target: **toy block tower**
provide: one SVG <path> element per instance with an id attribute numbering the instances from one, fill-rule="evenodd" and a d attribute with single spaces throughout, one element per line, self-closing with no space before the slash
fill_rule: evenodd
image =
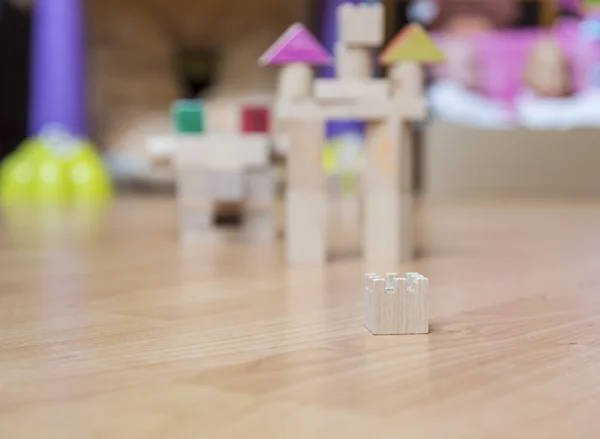
<path id="1" fill-rule="evenodd" d="M 365 326 L 373 335 L 424 334 L 429 333 L 428 314 L 428 279 L 418 273 L 406 273 L 404 278 L 400 277 L 395 273 L 388 273 L 383 277 L 370 273 L 365 275 L 364 286 Z"/>
<path id="2" fill-rule="evenodd" d="M 382 65 L 390 67 L 389 71 L 392 87 L 393 99 L 410 98 L 422 97 L 424 81 L 422 64 L 445 62 L 445 56 L 430 38 L 421 25 L 413 23 L 408 25 L 389 43 L 380 56 L 379 60 Z"/>
<path id="3" fill-rule="evenodd" d="M 382 44 L 384 36 L 384 10 L 381 3 L 346 4 L 337 7 L 339 39 L 335 47 L 337 78 L 312 80 L 311 64 L 328 62 L 328 55 L 301 24 L 292 26 L 261 58 L 261 64 L 285 64 L 280 73 L 278 94 L 274 109 L 274 119 L 282 124 L 289 140 L 286 238 L 287 260 L 291 263 L 323 264 L 327 259 L 327 202 L 324 171 L 322 161 L 325 120 L 359 119 L 367 122 L 365 172 L 363 182 L 363 254 L 369 270 L 394 266 L 414 256 L 413 201 L 412 185 L 411 122 L 426 118 L 426 100 L 423 94 L 421 63 L 439 61 L 444 58 L 422 28 L 411 25 L 387 49 L 380 61 L 385 65 L 392 65 L 391 79 L 373 78 L 373 51 Z"/>

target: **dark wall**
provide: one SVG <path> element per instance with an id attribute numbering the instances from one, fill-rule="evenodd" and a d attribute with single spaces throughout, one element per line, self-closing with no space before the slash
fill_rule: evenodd
<path id="1" fill-rule="evenodd" d="M 29 73 L 29 53 L 30 13 L 4 4 L 0 18 L 0 159 L 13 150 L 27 135 L 28 101 Z"/>

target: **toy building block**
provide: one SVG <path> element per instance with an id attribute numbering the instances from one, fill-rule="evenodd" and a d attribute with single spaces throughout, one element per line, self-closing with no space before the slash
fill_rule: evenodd
<path id="1" fill-rule="evenodd" d="M 314 85 L 314 95 L 317 100 L 324 101 L 346 101 L 350 100 L 385 101 L 389 99 L 390 95 L 390 85 L 388 80 L 384 79 L 369 79 L 365 80 L 355 79 L 316 79 Z"/>
<path id="2" fill-rule="evenodd" d="M 257 134 L 253 135 L 212 133 L 194 137 L 185 137 L 178 140 L 176 156 L 176 164 L 179 169 L 201 168 L 224 171 L 240 171 L 249 166 L 262 166 L 268 164 L 270 151 L 269 140 L 267 136 Z"/>
<path id="3" fill-rule="evenodd" d="M 271 242 L 276 238 L 275 203 L 276 196 L 275 191 L 275 173 L 273 169 L 269 167 L 249 169 L 245 176 L 245 184 L 244 221 L 244 227 L 247 237 L 253 241 L 266 242 Z"/>
<path id="4" fill-rule="evenodd" d="M 290 125 L 285 132 L 289 135 L 290 147 L 288 158 L 288 184 L 286 196 L 286 224 L 285 234 L 287 242 L 287 257 L 289 262 L 300 264 L 323 264 L 327 257 L 327 241 L 326 237 L 327 221 L 327 206 L 326 181 L 322 161 L 324 146 L 325 123 L 324 119 L 316 120 L 300 120 Z"/>
<path id="5" fill-rule="evenodd" d="M 256 134 L 260 133 L 267 134 L 270 130 L 270 111 L 268 106 L 264 105 L 261 106 L 257 105 L 244 105 L 241 110 L 241 132 L 249 134 L 253 133 Z"/>
<path id="6" fill-rule="evenodd" d="M 363 3 L 356 5 L 349 3 L 341 5 L 338 9 L 337 20 L 337 24 L 339 31 L 339 40 L 349 46 L 378 48 L 383 42 L 384 36 L 384 9 L 382 3 Z"/>
<path id="7" fill-rule="evenodd" d="M 392 84 L 393 94 L 396 99 L 408 96 L 422 96 L 424 79 L 421 64 L 441 62 L 445 61 L 445 56 L 428 35 L 426 31 L 418 24 L 413 23 L 408 25 L 389 43 L 380 56 L 379 60 L 382 65 L 391 66 L 389 74 Z"/>
<path id="8" fill-rule="evenodd" d="M 341 79 L 365 79 L 373 77 L 373 51 L 369 48 L 348 46 L 343 41 L 339 41 L 334 45 L 336 76 Z"/>
<path id="9" fill-rule="evenodd" d="M 373 335 L 425 334 L 429 333 L 428 314 L 428 279 L 418 273 L 406 273 L 404 278 L 400 277 L 395 273 L 387 273 L 384 278 L 375 274 L 369 273 L 365 275 L 364 287 L 365 326 Z"/>
<path id="10" fill-rule="evenodd" d="M 171 110 L 176 132 L 182 134 L 196 134 L 204 132 L 204 105 L 202 101 L 198 100 L 178 100 L 173 103 Z"/>
<path id="11" fill-rule="evenodd" d="M 301 23 L 295 23 L 259 58 L 259 64 L 263 66 L 270 65 L 281 65 L 278 84 L 278 95 L 279 99 L 298 100 L 310 98 L 312 90 L 312 83 L 314 76 L 312 65 L 325 65 L 331 63 L 331 56 Z"/>

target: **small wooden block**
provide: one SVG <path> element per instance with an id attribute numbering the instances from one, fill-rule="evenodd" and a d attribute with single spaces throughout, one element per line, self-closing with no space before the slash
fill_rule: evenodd
<path id="1" fill-rule="evenodd" d="M 327 259 L 327 196 L 325 192 L 314 192 L 288 189 L 286 197 L 286 227 L 285 232 L 287 259 L 290 264 L 323 265 Z"/>
<path id="2" fill-rule="evenodd" d="M 220 202 L 222 201 L 231 202 L 240 202 L 245 198 L 244 183 L 244 176 L 242 172 L 236 171 L 210 171 L 212 198 Z"/>
<path id="3" fill-rule="evenodd" d="M 388 119 L 366 124 L 366 157 L 365 180 L 365 189 L 368 193 L 383 192 L 400 192 L 401 164 L 400 160 L 401 146 L 401 121 L 395 118 Z"/>
<path id="4" fill-rule="evenodd" d="M 365 325 L 368 330 L 375 335 L 424 334 L 429 333 L 428 312 L 428 279 L 418 273 L 407 273 L 404 278 L 400 277 L 395 273 L 388 273 L 383 277 L 369 272 L 365 277 L 363 286 L 364 292 Z"/>
<path id="5" fill-rule="evenodd" d="M 288 155 L 288 189 L 294 189 L 309 190 L 325 192 L 325 173 L 323 165 L 323 159 L 325 128 L 323 120 L 311 121 L 299 120 L 294 122 L 287 122 L 285 129 L 285 133 L 289 136 L 290 144 L 290 149 Z"/>
<path id="6" fill-rule="evenodd" d="M 203 169 L 191 170 L 185 170 L 178 172 L 176 176 L 177 194 L 179 203 L 197 205 L 203 205 L 212 204 L 214 199 L 211 184 L 210 174 Z"/>
<path id="7" fill-rule="evenodd" d="M 179 211 L 180 227 L 181 235 L 187 235 L 191 233 L 206 232 L 212 228 L 213 224 L 213 209 L 205 209 L 199 208 L 195 209 L 189 208 L 184 208 Z"/>
<path id="8" fill-rule="evenodd" d="M 389 74 L 391 81 L 391 85 L 393 98 L 397 100 L 405 98 L 416 98 L 423 95 L 424 77 L 422 66 L 418 62 L 410 61 L 395 63 L 390 69 Z"/>
<path id="9" fill-rule="evenodd" d="M 401 30 L 384 49 L 379 58 L 380 63 L 384 65 L 389 65 L 401 61 L 416 61 L 420 63 L 433 63 L 445 61 L 445 56 L 430 37 L 425 29 L 419 23 L 410 23 Z"/>
<path id="10" fill-rule="evenodd" d="M 312 92 L 312 85 L 314 77 L 314 73 L 313 69 L 310 65 L 301 63 L 292 63 L 282 66 L 280 69 L 277 87 L 277 97 L 280 99 L 293 101 L 306 99 L 310 97 Z"/>
<path id="11" fill-rule="evenodd" d="M 263 166 L 269 162 L 270 147 L 268 135 L 252 134 L 247 135 L 234 133 L 212 133 L 195 136 L 182 136 L 178 138 L 175 154 L 176 158 L 176 168 L 181 169 L 190 168 L 194 169 L 201 168 L 207 168 L 212 170 L 235 171 L 240 171 L 249 166 Z"/>
<path id="12" fill-rule="evenodd" d="M 311 100 L 295 102 L 281 101 L 276 102 L 274 110 L 275 117 L 281 121 L 310 120 L 316 121 L 328 119 L 335 120 L 361 119 L 367 121 L 380 121 L 389 117 L 411 120 L 423 120 L 427 115 L 427 104 L 424 98 L 404 99 L 397 101 L 391 100 L 387 102 L 375 101 L 359 101 L 352 103 L 336 103 L 322 102 L 320 106 Z"/>
<path id="13" fill-rule="evenodd" d="M 270 131 L 270 110 L 268 106 L 252 105 L 244 105 L 241 110 L 241 132 L 248 134 L 252 133 L 257 134 L 263 133 L 264 135 Z"/>
<path id="14" fill-rule="evenodd" d="M 340 79 L 369 79 L 373 77 L 373 53 L 371 49 L 362 47 L 351 47 L 338 40 L 335 45 L 334 49 L 335 53 L 335 57 L 336 77 Z"/>
<path id="15" fill-rule="evenodd" d="M 275 218 L 273 212 L 267 211 L 266 212 L 261 211 L 257 212 L 245 212 L 244 225 L 244 235 L 247 241 L 258 243 L 269 243 L 275 241 L 277 236 L 277 230 Z"/>
<path id="16" fill-rule="evenodd" d="M 275 201 L 276 197 L 276 187 L 275 170 L 271 168 L 258 168 L 247 172 L 245 182 L 245 210 L 253 212 L 262 211 L 266 212 L 269 211 L 274 212 Z"/>
<path id="17" fill-rule="evenodd" d="M 337 12 L 337 24 L 339 31 L 339 40 L 349 45 L 377 48 L 382 45 L 384 36 L 384 9 L 382 3 L 363 3 L 356 5 L 347 3 L 338 7 Z"/>
<path id="18" fill-rule="evenodd" d="M 378 270 L 384 267 L 396 267 L 401 263 L 410 261 L 415 256 L 416 231 L 414 195 L 410 194 L 384 193 L 365 193 L 364 198 L 363 244 L 364 263 L 368 270 Z"/>
<path id="19" fill-rule="evenodd" d="M 369 79 L 365 80 L 357 79 L 317 79 L 314 84 L 314 95 L 316 99 L 321 101 L 366 100 L 384 101 L 389 99 L 391 94 L 389 81 L 384 79 Z"/>

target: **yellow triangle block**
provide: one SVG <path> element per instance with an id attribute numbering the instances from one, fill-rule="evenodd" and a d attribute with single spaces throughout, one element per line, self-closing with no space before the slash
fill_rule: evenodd
<path id="1" fill-rule="evenodd" d="M 429 36 L 425 29 L 419 24 L 413 23 L 406 26 L 387 46 L 379 57 L 380 64 L 388 65 L 403 61 L 416 61 L 424 63 L 429 63 L 444 62 L 446 59 L 443 53 Z"/>

